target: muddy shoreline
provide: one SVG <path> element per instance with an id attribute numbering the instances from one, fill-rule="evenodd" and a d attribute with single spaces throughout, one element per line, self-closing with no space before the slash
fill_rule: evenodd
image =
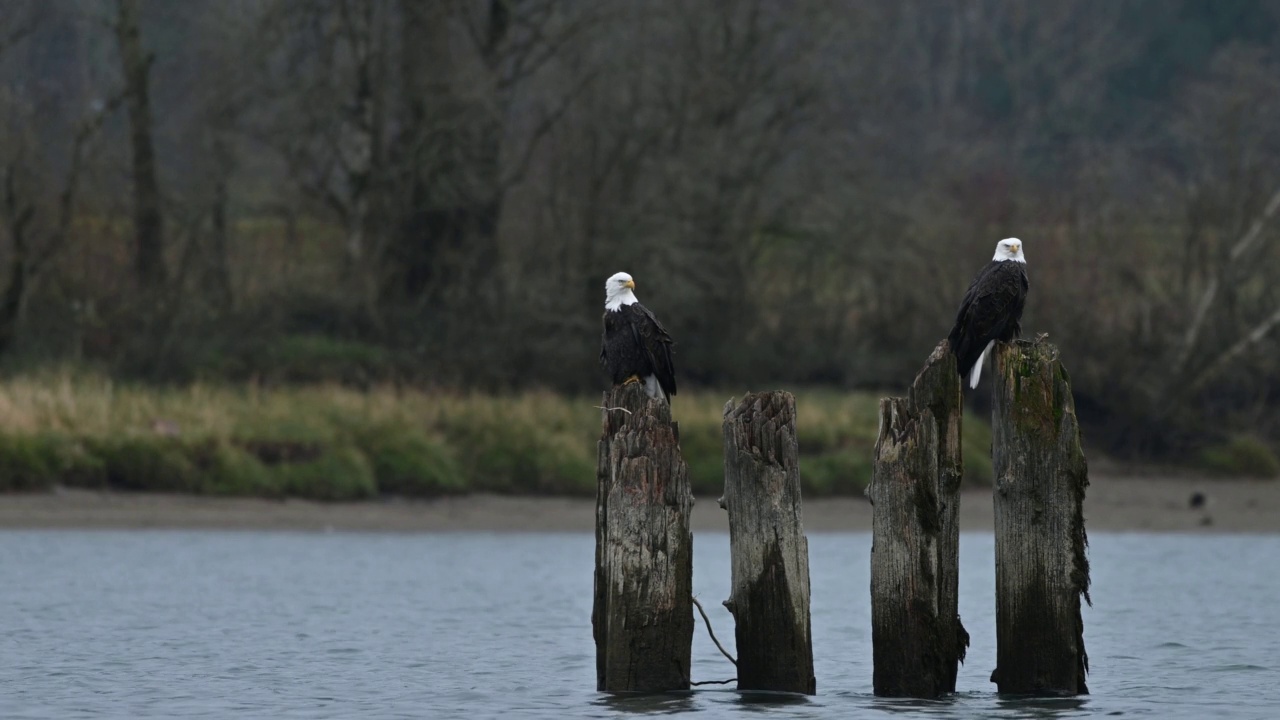
<path id="1" fill-rule="evenodd" d="M 0 495 L 0 529 L 196 529 L 395 532 L 592 532 L 595 501 L 581 498 L 475 495 L 420 501 L 390 499 L 347 503 L 324 503 L 301 500 L 270 500 L 76 490 L 60 490 L 52 493 Z M 1280 483 L 1263 481 L 1094 475 L 1084 507 L 1089 531 L 1143 531 L 1209 533 L 1280 533 Z M 871 508 L 865 498 L 824 498 L 807 501 L 803 510 L 807 532 L 868 531 L 871 527 Z M 993 525 L 990 490 L 977 489 L 964 492 L 961 503 L 961 531 L 989 531 Z M 727 519 L 713 497 L 696 497 L 692 526 L 698 531 L 727 531 Z M 1190 498 L 1198 492 L 1205 497 L 1203 507 L 1191 508 Z"/>

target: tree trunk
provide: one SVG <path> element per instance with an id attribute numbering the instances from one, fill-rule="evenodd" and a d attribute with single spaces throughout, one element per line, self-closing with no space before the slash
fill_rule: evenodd
<path id="1" fill-rule="evenodd" d="M 403 208 L 392 253 L 394 286 L 387 291 L 407 300 L 466 304 L 465 315 L 460 321 L 473 331 L 481 314 L 498 308 L 499 284 L 491 282 L 498 268 L 497 228 L 502 206 L 500 179 L 503 121 L 494 115 L 503 102 L 492 86 L 500 84 L 501 47 L 511 26 L 509 1 L 492 0 L 487 7 L 485 39 L 478 48 L 487 78 L 458 88 L 459 71 L 450 30 L 457 9 L 448 3 L 424 3 L 401 0 L 401 72 L 405 99 L 400 116 L 399 152 L 407 159 L 402 174 Z M 462 299 L 454 295 L 461 288 L 471 288 Z M 483 298 L 473 291 L 484 287 Z M 485 97 L 477 103 L 476 93 Z"/>
<path id="2" fill-rule="evenodd" d="M 134 187 L 134 214 L 136 245 L 135 267 L 140 288 L 145 291 L 154 290 L 164 285 L 166 275 L 164 266 L 163 225 L 152 130 L 148 82 L 152 58 L 144 52 L 140 38 L 138 0 L 119 0 L 116 30 L 120 51 L 130 125 Z"/>
<path id="3" fill-rule="evenodd" d="M 14 168 L 10 166 L 4 173 L 3 204 L 4 214 L 12 244 L 8 282 L 0 299 L 0 355 L 8 354 L 15 343 L 18 325 L 26 300 L 30 267 L 30 252 L 27 235 L 27 231 L 34 217 L 34 205 L 18 198 Z"/>
<path id="4" fill-rule="evenodd" d="M 732 592 L 725 605 L 736 618 L 738 688 L 815 694 L 810 617 L 810 594 L 807 541 L 803 531 L 795 401 L 790 393 L 777 391 L 748 395 L 734 407 L 731 400 L 724 414 L 725 491 L 720 504 L 728 511 L 732 561 Z"/>
<path id="5" fill-rule="evenodd" d="M 997 628 L 997 667 L 991 678 L 1001 693 L 1068 695 L 1088 693 L 1085 681 L 1088 665 L 1084 644 L 1080 597 L 1088 601 L 1089 572 L 1082 505 L 1088 478 L 1068 375 L 1058 359 L 1058 349 L 1048 342 L 1019 340 L 1011 344 L 997 344 L 995 359 L 993 429 Z"/>
<path id="6" fill-rule="evenodd" d="M 958 507 L 962 465 L 960 453 L 961 405 L 960 379 L 953 354 L 945 340 L 934 351 L 912 385 L 908 398 L 883 398 L 880 404 L 880 430 L 874 453 L 873 480 L 867 491 L 873 504 L 872 597 L 874 692 L 882 696 L 934 697 L 954 691 L 958 663 L 963 660 L 969 639 L 957 613 L 958 583 Z"/>
<path id="7" fill-rule="evenodd" d="M 424 4 L 414 0 L 400 0 L 401 34 L 400 60 L 403 102 L 401 106 L 400 132 L 396 154 L 404 164 L 400 169 L 405 206 L 402 213 L 397 244 L 391 248 L 390 256 L 402 275 L 393 299 L 418 298 L 428 290 L 433 281 L 434 264 L 438 261 L 437 238 L 429 232 L 431 198 L 427 186 L 428 164 L 440 162 L 430 150 L 436 129 L 429 126 L 429 100 L 447 97 L 449 89 L 445 79 L 455 71 L 449 63 L 447 9 L 443 4 Z"/>
<path id="8" fill-rule="evenodd" d="M 597 689 L 605 692 L 638 691 L 654 692 L 689 689 L 693 625 L 692 586 L 692 537 L 689 524 L 692 502 L 687 469 L 678 445 L 678 426 L 671 421 L 669 404 L 649 399 L 638 384 L 616 387 L 604 395 L 603 430 L 598 449 L 595 592 L 592 622 L 597 651 Z"/>
<path id="9" fill-rule="evenodd" d="M 207 290 L 214 305 L 219 311 L 230 311 L 233 305 L 233 296 L 230 266 L 230 230 L 228 226 L 229 182 L 233 166 L 233 152 L 223 130 L 216 129 L 212 143 L 212 152 L 216 175 L 210 212 L 211 232 L 206 279 Z"/>

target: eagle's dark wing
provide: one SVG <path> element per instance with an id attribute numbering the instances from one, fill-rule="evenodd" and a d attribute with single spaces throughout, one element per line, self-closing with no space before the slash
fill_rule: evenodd
<path id="1" fill-rule="evenodd" d="M 672 346 L 675 342 L 653 313 L 639 303 L 634 303 L 626 308 L 636 315 L 631 325 L 636 335 L 637 344 L 647 352 L 650 364 L 662 390 L 668 397 L 676 395 L 676 385 Z"/>
<path id="2" fill-rule="evenodd" d="M 976 363 L 987 343 L 993 340 L 1007 341 L 1020 335 L 1020 321 L 1028 288 L 1027 276 L 1021 263 L 1006 261 L 991 263 L 975 278 L 965 295 L 957 313 L 956 322 L 949 336 L 949 340 L 959 362 L 961 374 L 966 373 Z"/>
<path id="3" fill-rule="evenodd" d="M 609 312 L 606 311 L 602 317 L 602 332 L 601 347 L 599 356 L 599 360 L 602 367 L 607 367 L 607 342 L 609 327 Z"/>

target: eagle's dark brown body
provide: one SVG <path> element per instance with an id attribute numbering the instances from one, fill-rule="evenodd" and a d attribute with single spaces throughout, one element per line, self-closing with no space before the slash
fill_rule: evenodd
<path id="1" fill-rule="evenodd" d="M 975 364 L 979 363 L 988 344 L 994 341 L 1009 341 L 1019 336 L 1021 331 L 1020 323 L 1029 287 L 1025 263 L 1012 260 L 992 260 L 973 280 L 961 303 L 954 325 L 948 337 L 950 346 L 957 359 L 961 376 L 969 376 Z"/>
<path id="2" fill-rule="evenodd" d="M 646 383 L 646 390 L 651 397 L 665 396 L 668 400 L 677 393 L 672 352 L 673 339 L 650 311 L 638 302 L 619 306 L 618 310 L 606 310 L 603 317 L 603 338 L 600 358 L 614 385 L 621 384 L 634 376 Z M 658 388 L 649 387 L 651 383 L 656 383 Z"/>

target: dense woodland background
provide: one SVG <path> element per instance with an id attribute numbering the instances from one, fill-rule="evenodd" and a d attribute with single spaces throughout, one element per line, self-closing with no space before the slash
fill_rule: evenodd
<path id="1" fill-rule="evenodd" d="M 164 383 L 203 379 L 409 384 L 440 389 L 595 391 L 606 381 L 596 366 L 605 277 L 624 268 L 677 339 L 681 387 L 747 388 L 821 386 L 901 391 L 951 323 L 958 299 L 1001 237 L 1023 238 L 1033 287 L 1023 327 L 1048 334 L 1063 350 L 1092 445 L 1124 455 L 1167 458 L 1236 433 L 1280 441 L 1280 1 L 1246 0 L 701 1 L 671 0 L 6 0 L 0 20 L 0 360 L 12 373 L 59 363 Z"/>

